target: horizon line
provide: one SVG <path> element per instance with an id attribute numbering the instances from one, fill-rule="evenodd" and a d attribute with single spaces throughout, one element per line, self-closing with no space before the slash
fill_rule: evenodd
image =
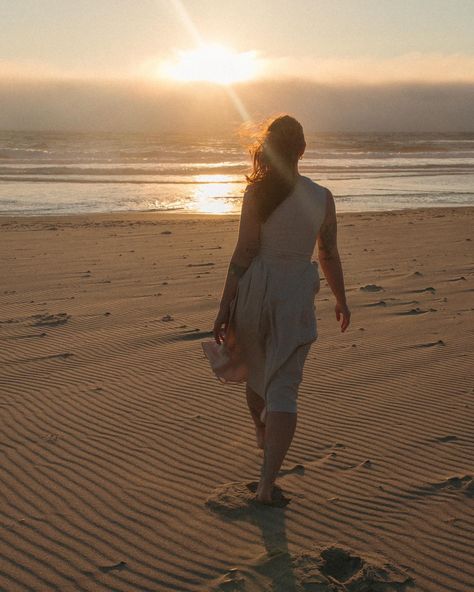
<path id="1" fill-rule="evenodd" d="M 233 132 L 229 129 L 223 129 L 219 132 L 207 133 L 200 131 L 178 131 L 174 132 L 166 131 L 149 131 L 137 130 L 113 131 L 104 129 L 90 130 L 68 129 L 31 129 L 33 128 L 24 129 L 0 128 L 0 133 L 34 133 L 57 134 L 76 134 L 89 135 L 97 133 L 107 135 L 119 134 L 120 135 L 168 135 L 181 136 L 190 135 L 213 136 L 221 134 L 232 135 L 237 131 Z M 396 130 L 372 130 L 368 129 L 363 131 L 345 130 L 305 130 L 305 135 L 315 134 L 355 134 L 360 135 L 364 134 L 381 135 L 391 134 L 402 135 L 408 134 L 413 135 L 436 134 L 436 135 L 455 134 L 474 134 L 474 130 L 464 130 L 438 131 L 434 130 L 430 131 Z"/>

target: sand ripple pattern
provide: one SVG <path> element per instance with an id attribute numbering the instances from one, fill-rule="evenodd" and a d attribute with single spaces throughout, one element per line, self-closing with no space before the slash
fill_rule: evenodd
<path id="1" fill-rule="evenodd" d="M 317 302 L 320 336 L 310 353 L 300 393 L 297 434 L 278 482 L 287 503 L 273 508 L 248 508 L 261 461 L 241 386 L 223 386 L 209 374 L 198 340 L 208 338 L 238 225 L 236 216 L 209 217 L 145 214 L 1 220 L 0 301 L 1 549 L 0 590 L 8 592 L 89 591 L 197 592 L 207 590 L 356 592 L 370 590 L 437 592 L 470 592 L 474 580 L 473 439 L 474 386 L 472 382 L 473 273 L 471 240 L 473 212 L 467 208 L 374 214 L 348 214 L 340 217 L 340 241 L 353 317 L 351 331 L 339 334 L 328 289 L 324 281 Z"/>

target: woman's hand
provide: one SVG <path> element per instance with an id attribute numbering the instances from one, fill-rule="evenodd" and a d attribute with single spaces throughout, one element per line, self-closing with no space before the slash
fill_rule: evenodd
<path id="1" fill-rule="evenodd" d="M 214 322 L 213 333 L 216 343 L 220 345 L 224 340 L 227 329 L 230 313 L 230 306 L 224 306 L 226 307 L 221 306 L 219 310 L 218 314 Z"/>
<path id="2" fill-rule="evenodd" d="M 351 314 L 349 309 L 346 303 L 341 304 L 337 302 L 335 308 L 336 318 L 338 322 L 341 321 L 341 332 L 344 332 L 350 324 L 350 320 Z"/>

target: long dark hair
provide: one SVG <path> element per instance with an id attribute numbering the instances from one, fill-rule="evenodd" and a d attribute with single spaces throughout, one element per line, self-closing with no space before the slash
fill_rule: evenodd
<path id="1" fill-rule="evenodd" d="M 259 136 L 249 149 L 252 158 L 253 170 L 246 178 L 249 187 L 253 187 L 253 192 L 257 200 L 260 220 L 264 222 L 278 205 L 290 194 L 294 187 L 296 181 L 295 168 L 297 162 L 304 152 L 306 145 L 302 126 L 296 119 L 288 115 L 281 115 L 263 124 Z"/>

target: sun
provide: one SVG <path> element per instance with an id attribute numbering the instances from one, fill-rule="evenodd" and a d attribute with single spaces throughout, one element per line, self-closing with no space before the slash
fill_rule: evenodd
<path id="1" fill-rule="evenodd" d="M 215 43 L 202 45 L 193 50 L 185 51 L 178 51 L 176 57 L 163 63 L 161 67 L 161 74 L 166 78 L 182 82 L 193 82 L 202 81 L 225 85 L 252 80 L 258 75 L 260 67 L 257 52 L 253 51 L 238 53 L 227 47 Z"/>

